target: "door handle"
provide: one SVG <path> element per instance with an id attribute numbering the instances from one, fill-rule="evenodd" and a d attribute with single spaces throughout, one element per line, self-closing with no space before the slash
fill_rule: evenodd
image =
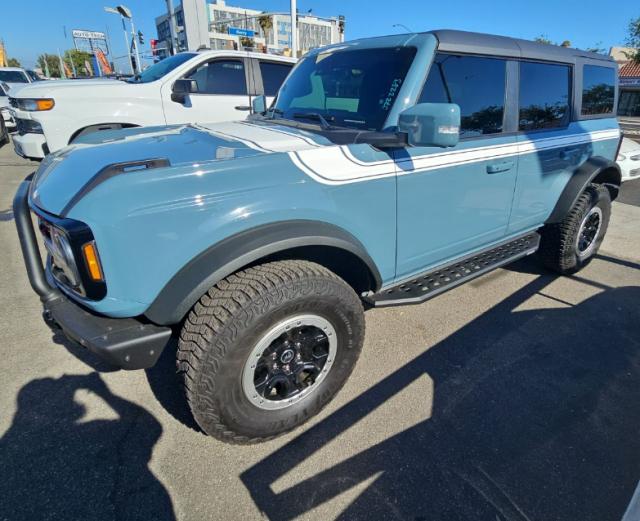
<path id="1" fill-rule="evenodd" d="M 250 111 L 251 109 L 251 107 L 247 105 L 248 106 L 242 105 L 238 106 L 234 106 L 235 110 L 244 111 Z"/>
<path id="2" fill-rule="evenodd" d="M 486 170 L 488 174 L 492 174 L 504 172 L 509 170 L 514 167 L 514 161 L 504 161 L 487 165 Z"/>
<path id="3" fill-rule="evenodd" d="M 576 155 L 582 151 L 579 147 L 575 147 L 573 148 L 568 148 L 561 150 L 559 155 L 560 159 L 565 160 L 571 159 Z"/>

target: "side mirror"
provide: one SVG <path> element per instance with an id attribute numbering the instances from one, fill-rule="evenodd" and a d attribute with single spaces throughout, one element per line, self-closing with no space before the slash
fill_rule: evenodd
<path id="1" fill-rule="evenodd" d="M 398 125 L 398 131 L 407 133 L 407 141 L 410 146 L 427 146 L 450 147 L 457 145 L 459 138 L 459 130 L 461 121 L 460 110 L 458 104 L 436 103 L 420 103 L 400 113 Z"/>
<path id="2" fill-rule="evenodd" d="M 184 103 L 188 94 L 198 92 L 198 88 L 197 81 L 192 79 L 186 79 L 182 78 L 175 81 L 172 87 L 172 91 L 171 96 L 172 101 L 179 103 Z"/>
<path id="3" fill-rule="evenodd" d="M 259 96 L 255 96 L 252 100 L 252 113 L 257 114 L 261 114 L 267 111 L 266 103 L 266 98 L 263 94 Z"/>

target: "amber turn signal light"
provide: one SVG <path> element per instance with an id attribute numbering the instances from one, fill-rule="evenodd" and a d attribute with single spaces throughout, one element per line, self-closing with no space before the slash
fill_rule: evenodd
<path id="1" fill-rule="evenodd" d="M 47 98 L 43 99 L 37 99 L 35 100 L 36 106 L 36 110 L 41 111 L 46 111 L 50 110 L 54 107 L 55 103 L 53 99 Z"/>
<path id="2" fill-rule="evenodd" d="M 102 271 L 98 255 L 95 246 L 94 242 L 89 242 L 82 247 L 82 249 L 85 260 L 91 279 L 95 281 L 103 281 Z"/>

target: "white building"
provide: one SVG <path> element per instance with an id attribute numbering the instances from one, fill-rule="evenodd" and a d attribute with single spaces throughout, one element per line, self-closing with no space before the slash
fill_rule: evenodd
<path id="1" fill-rule="evenodd" d="M 220 0 L 210 3 L 205 0 L 183 0 L 174 7 L 176 38 L 175 51 L 196 50 L 201 47 L 208 47 L 214 49 L 234 49 L 251 48 L 277 54 L 289 54 L 292 45 L 291 36 L 291 13 L 267 13 L 249 8 L 227 5 L 225 0 Z M 308 13 L 298 15 L 298 44 L 299 54 L 303 54 L 313 48 L 344 41 L 344 17 L 324 18 Z M 156 18 L 159 49 L 171 49 L 171 34 L 168 14 L 164 14 Z M 167 53 L 160 50 L 159 54 L 163 57 Z"/>

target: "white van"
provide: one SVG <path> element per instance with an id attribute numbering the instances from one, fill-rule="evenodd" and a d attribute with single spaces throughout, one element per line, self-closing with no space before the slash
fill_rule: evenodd
<path id="1" fill-rule="evenodd" d="M 127 80 L 107 79 L 68 80 L 39 82 L 25 86 L 9 99 L 17 127 L 13 141 L 16 152 L 27 159 L 41 159 L 48 153 L 64 147 L 82 135 L 101 130 L 140 126 L 203 122 L 218 122 L 243 119 L 249 114 L 252 96 L 265 95 L 269 103 L 295 63 L 296 59 L 266 54 L 237 51 L 207 51 L 185 52 L 169 57 Z"/>

